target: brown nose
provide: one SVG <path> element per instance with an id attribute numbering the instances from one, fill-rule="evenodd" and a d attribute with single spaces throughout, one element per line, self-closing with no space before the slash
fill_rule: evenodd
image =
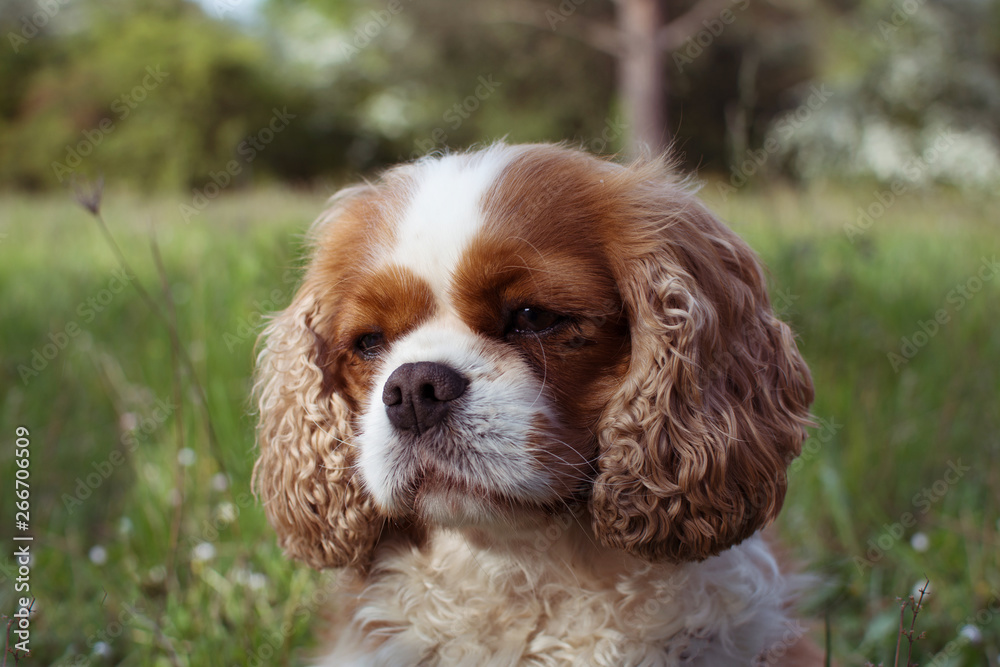
<path id="1" fill-rule="evenodd" d="M 468 380 L 452 368 L 440 363 L 430 362 L 402 364 L 391 373 L 384 387 L 382 398 L 389 420 L 396 429 L 415 432 L 419 435 L 445 419 L 453 401 L 463 395 L 468 384 Z"/>

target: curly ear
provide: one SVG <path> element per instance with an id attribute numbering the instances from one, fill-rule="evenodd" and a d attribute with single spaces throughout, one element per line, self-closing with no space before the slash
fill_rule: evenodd
<path id="1" fill-rule="evenodd" d="M 253 470 L 253 486 L 286 554 L 316 568 L 352 566 L 363 569 L 367 566 L 384 521 L 356 473 L 350 410 L 344 399 L 324 386 L 324 373 L 317 360 L 323 345 L 312 326 L 320 320 L 319 301 L 307 283 L 287 309 L 276 316 L 264 332 L 264 346 L 258 356 L 254 389 L 259 405 L 258 444 L 261 452 Z"/>
<path id="2" fill-rule="evenodd" d="M 751 249 L 680 186 L 665 181 L 661 174 L 655 184 L 646 179 L 637 198 L 633 194 L 635 233 L 616 268 L 619 286 L 629 316 L 632 347 L 628 374 L 611 397 L 599 430 L 598 474 L 590 501 L 595 531 L 606 545 L 618 547 L 650 560 L 702 560 L 746 539 L 776 516 L 785 497 L 787 465 L 801 450 L 813 395 L 812 381 L 789 328 L 775 317 L 770 305 L 762 270 Z"/>

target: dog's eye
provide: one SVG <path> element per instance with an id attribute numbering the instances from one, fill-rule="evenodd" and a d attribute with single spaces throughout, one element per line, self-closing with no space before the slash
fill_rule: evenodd
<path id="1" fill-rule="evenodd" d="M 370 359 L 377 357 L 382 350 L 385 343 L 385 335 L 381 332 L 376 331 L 363 334 L 356 339 L 355 344 L 355 349 L 364 357 Z"/>
<path id="2" fill-rule="evenodd" d="M 510 329 L 516 333 L 541 333 L 552 329 L 564 321 L 564 317 L 556 313 L 539 308 L 529 307 L 523 307 L 513 311 Z"/>

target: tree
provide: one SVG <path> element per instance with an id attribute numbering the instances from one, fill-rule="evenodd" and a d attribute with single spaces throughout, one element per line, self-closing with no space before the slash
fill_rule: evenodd
<path id="1" fill-rule="evenodd" d="M 676 0 L 614 0 L 615 19 L 614 26 L 583 17 L 574 17 L 575 27 L 570 31 L 573 36 L 615 59 L 617 66 L 616 91 L 625 114 L 628 131 L 627 152 L 633 156 L 642 152 L 661 153 L 672 143 L 667 108 L 669 80 L 664 63 L 667 55 L 680 47 L 710 19 L 724 11 L 729 0 L 698 0 L 684 11 Z M 536 6 L 507 4 L 511 20 L 541 27 L 542 23 L 535 19 L 540 13 Z M 562 0 L 557 13 L 549 7 L 544 12 L 548 27 L 553 27 L 553 20 L 564 21 L 574 12 L 564 7 L 575 7 L 581 0 Z"/>
<path id="2" fill-rule="evenodd" d="M 620 47 L 617 54 L 618 68 L 618 91 L 630 127 L 628 152 L 633 155 L 647 149 L 656 155 L 664 151 L 668 143 L 668 133 L 665 91 L 664 55 L 660 43 L 660 32 L 664 29 L 660 4 L 660 0 L 616 0 Z"/>

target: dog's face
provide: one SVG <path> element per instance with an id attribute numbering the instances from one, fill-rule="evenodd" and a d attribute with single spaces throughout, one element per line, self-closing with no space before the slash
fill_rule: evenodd
<path id="1" fill-rule="evenodd" d="M 399 215 L 375 223 L 387 232 L 368 257 L 340 273 L 341 313 L 332 332 L 334 356 L 330 363 L 351 377 L 338 388 L 358 415 L 355 434 L 359 475 L 380 509 L 391 517 L 410 515 L 443 525 L 488 522 L 532 506 L 554 507 L 585 488 L 594 471 L 597 424 L 614 378 L 624 375 L 629 346 L 628 328 L 607 249 L 612 226 L 599 218 L 603 212 L 591 188 L 590 173 L 556 175 L 553 169 L 572 170 L 570 165 L 513 157 L 507 149 L 431 162 L 409 172 L 406 182 L 392 184 L 412 193 Z M 552 190 L 536 188 L 544 173 L 552 179 Z M 373 221 L 355 218 L 352 224 L 367 225 Z"/>
<path id="2" fill-rule="evenodd" d="M 476 153 L 425 160 L 388 172 L 379 184 L 341 192 L 315 228 L 313 261 L 294 303 L 271 323 L 258 365 L 261 425 L 256 485 L 287 552 L 316 566 L 365 565 L 387 521 L 434 525 L 502 527 L 523 514 L 585 505 L 601 541 L 651 559 L 687 560 L 706 557 L 749 536 L 775 515 L 783 499 L 785 466 L 799 450 L 813 388 L 788 328 L 773 317 L 757 261 L 742 241 L 716 220 L 656 164 L 623 167 L 553 146 L 495 147 Z"/>

